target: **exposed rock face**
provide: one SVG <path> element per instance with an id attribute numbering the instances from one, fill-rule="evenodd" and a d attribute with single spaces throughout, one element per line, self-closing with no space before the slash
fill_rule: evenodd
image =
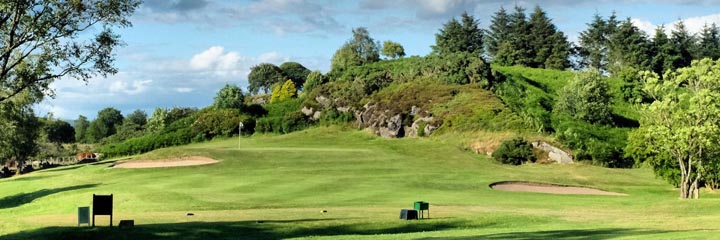
<path id="1" fill-rule="evenodd" d="M 255 95 L 257 96 L 252 96 L 250 102 L 253 104 L 264 105 L 268 103 L 269 101 L 269 95 Z"/>
<path id="2" fill-rule="evenodd" d="M 330 107 L 331 101 L 331 100 L 323 96 L 319 96 L 314 99 L 324 108 L 326 108 Z"/>
<path id="3" fill-rule="evenodd" d="M 532 146 L 537 149 L 541 150 L 548 153 L 548 158 L 558 163 L 573 163 L 572 155 L 559 148 L 553 146 L 545 142 L 532 142 Z"/>
<path id="4" fill-rule="evenodd" d="M 425 135 L 430 135 L 437 127 L 433 126 L 430 124 L 433 120 L 435 118 L 431 117 L 424 117 L 418 119 L 414 121 L 410 127 L 406 127 L 406 135 L 409 137 L 418 137 L 419 130 L 421 123 L 426 123 L 426 124 L 423 129 Z"/>
<path id="5" fill-rule="evenodd" d="M 362 107 L 362 111 L 355 111 L 356 127 L 370 129 L 377 134 L 383 137 L 388 138 L 413 137 L 417 137 L 422 122 L 428 123 L 424 128 L 425 135 L 429 135 L 436 129 L 439 127 L 431 124 L 433 117 L 423 117 L 416 120 L 409 126 L 404 126 L 403 123 L 407 115 L 400 113 L 392 115 L 388 110 L 378 109 L 376 105 L 369 103 Z M 418 113 L 420 109 L 416 107 L 410 111 Z"/>
<path id="6" fill-rule="evenodd" d="M 321 115 L 321 111 L 315 111 L 314 108 L 308 107 L 303 107 L 300 111 L 306 116 L 310 117 L 313 120 L 319 120 L 319 119 Z"/>

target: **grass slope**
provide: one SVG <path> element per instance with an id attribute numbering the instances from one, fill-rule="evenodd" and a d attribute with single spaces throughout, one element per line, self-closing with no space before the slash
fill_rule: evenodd
<path id="1" fill-rule="evenodd" d="M 462 150 L 461 140 L 447 137 L 424 139 L 381 139 L 364 132 L 322 127 L 280 136 L 265 135 L 242 139 L 239 150 L 237 138 L 158 150 L 136 158 L 159 158 L 193 155 L 209 156 L 223 161 L 217 164 L 193 167 L 150 169 L 108 169 L 110 162 L 45 170 L 14 178 L 0 180 L 0 239 L 275 239 L 279 238 L 414 239 L 455 238 L 459 239 L 570 238 L 585 236 L 592 238 L 696 238 L 717 235 L 720 221 L 719 198 L 717 194 L 706 194 L 698 201 L 681 201 L 674 190 L 646 169 L 609 169 L 579 164 L 506 166 L 497 164 L 488 158 Z M 630 194 L 624 197 L 564 195 L 494 191 L 487 184 L 504 180 L 523 180 L 587 186 Z M 134 229 L 76 228 L 76 207 L 90 205 L 92 193 L 115 195 L 115 225 L 119 219 L 134 219 L 137 225 Z M 412 207 L 412 201 L 429 201 L 432 220 L 406 221 L 397 220 L 399 209 Z M 98 217 L 98 225 L 107 225 L 108 217 Z"/>

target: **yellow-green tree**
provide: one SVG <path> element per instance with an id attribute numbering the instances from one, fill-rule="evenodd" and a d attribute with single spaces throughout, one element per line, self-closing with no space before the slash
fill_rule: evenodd
<path id="1" fill-rule="evenodd" d="M 297 96 L 297 90 L 295 85 L 292 80 L 287 80 L 286 82 L 281 85 L 276 85 L 273 89 L 271 96 L 270 103 L 273 103 L 283 101 Z"/>

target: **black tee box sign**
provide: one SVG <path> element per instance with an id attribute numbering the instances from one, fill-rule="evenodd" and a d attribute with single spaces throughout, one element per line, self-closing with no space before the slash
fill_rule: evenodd
<path id="1" fill-rule="evenodd" d="M 112 226 L 113 204 L 113 195 L 97 195 L 93 194 L 93 213 L 92 211 L 93 219 L 93 225 L 94 227 L 95 217 L 97 215 L 110 215 L 110 226 Z"/>

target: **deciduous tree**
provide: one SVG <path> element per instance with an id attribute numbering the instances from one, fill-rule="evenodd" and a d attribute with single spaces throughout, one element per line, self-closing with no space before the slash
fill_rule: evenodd
<path id="1" fill-rule="evenodd" d="M 403 46 L 399 43 L 391 41 L 387 41 L 383 42 L 383 46 L 381 51 L 382 55 L 392 59 L 401 58 L 405 56 L 405 52 Z"/>
<path id="2" fill-rule="evenodd" d="M 273 85 L 282 82 L 285 78 L 282 69 L 273 64 L 269 63 L 262 63 L 252 67 L 250 72 L 248 76 L 248 80 L 249 84 L 248 89 L 252 94 L 256 94 L 261 91 L 266 94 L 269 93 Z"/>
<path id="3" fill-rule="evenodd" d="M 213 106 L 219 109 L 226 109 L 230 108 L 235 109 L 242 109 L 244 105 L 244 96 L 241 89 L 236 85 L 226 85 L 215 95 Z"/>
<path id="4" fill-rule="evenodd" d="M 278 67 L 283 71 L 284 76 L 292 80 L 298 89 L 302 89 L 306 81 L 308 75 L 311 71 L 299 63 L 295 62 L 285 62 Z"/>
<path id="5" fill-rule="evenodd" d="M 670 72 L 661 80 L 656 73 L 646 72 L 644 76 L 644 90 L 656 100 L 652 103 L 643 107 L 644 116 L 640 122 L 640 127 L 635 134 L 636 142 L 641 142 L 643 151 L 648 151 L 645 155 L 656 156 L 646 159 L 658 174 L 667 173 L 666 169 L 675 169 L 679 170 L 677 182 L 679 186 L 679 194 L 682 199 L 699 198 L 699 184 L 706 176 L 705 171 L 716 169 L 718 164 L 717 155 L 720 151 L 720 61 L 713 61 L 709 59 L 704 59 L 700 61 L 693 61 L 689 67 Z"/>
<path id="6" fill-rule="evenodd" d="M 128 18 L 140 4 L 139 0 L 16 0 L 0 2 L 0 103 L 26 90 L 43 95 L 50 93 L 48 89 L 51 82 L 62 77 L 69 77 L 86 81 L 97 75 L 103 76 L 116 73 L 117 69 L 113 66 L 114 58 L 114 49 L 121 44 L 120 37 L 113 29 L 130 26 Z"/>

